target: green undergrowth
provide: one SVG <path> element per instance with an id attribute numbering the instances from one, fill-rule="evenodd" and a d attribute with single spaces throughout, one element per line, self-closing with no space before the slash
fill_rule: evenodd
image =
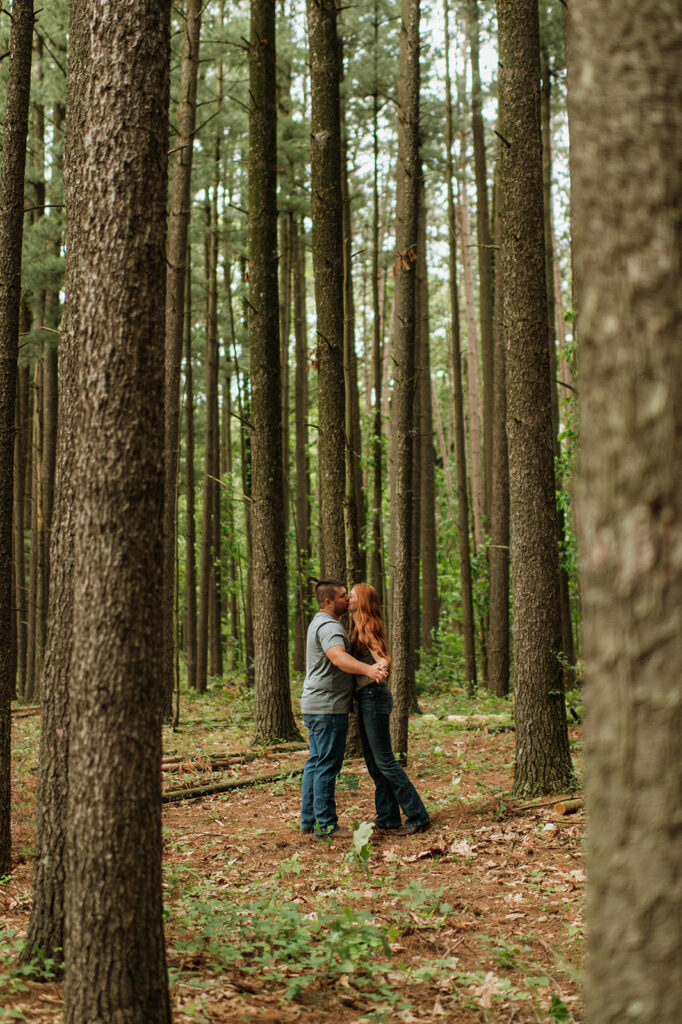
<path id="1" fill-rule="evenodd" d="M 28 990 L 28 982 L 47 982 L 55 980 L 61 975 L 62 964 L 57 964 L 55 960 L 38 954 L 28 963 L 19 964 L 18 959 L 25 942 L 25 937 L 10 927 L 1 927 L 0 932 L 0 993 L 0 1020 L 22 1020 L 26 1018 L 18 1008 L 5 1005 L 7 1000 L 20 995 Z"/>

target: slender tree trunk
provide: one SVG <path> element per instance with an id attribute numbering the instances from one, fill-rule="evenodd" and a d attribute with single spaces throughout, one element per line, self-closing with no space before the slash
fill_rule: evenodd
<path id="1" fill-rule="evenodd" d="M 355 349 L 355 316 L 351 259 L 352 255 L 352 235 L 350 197 L 347 161 L 347 142 L 345 132 L 345 109 L 341 103 L 341 115 L 344 126 L 341 136 L 341 168 L 343 247 L 343 287 L 344 309 L 343 342 L 345 422 L 345 484 L 344 517 L 347 576 L 349 583 L 362 582 L 365 572 L 360 553 L 360 508 L 364 501 L 361 484 L 358 493 L 357 476 L 361 451 L 356 446 L 359 423 L 359 399 L 357 381 L 357 359 Z M 362 755 L 358 734 L 358 756 Z"/>
<path id="2" fill-rule="evenodd" d="M 579 492 L 586 683 L 586 796 L 590 812 L 587 843 L 589 947 L 586 984 L 587 1019 L 593 1024 L 675 1024 L 682 999 L 682 891 L 679 868 L 682 845 L 682 753 L 679 740 L 682 720 L 682 575 L 679 570 L 682 547 L 682 381 L 679 328 L 682 321 L 680 205 L 682 186 L 682 79 L 679 72 L 682 27 L 678 5 L 671 0 L 653 5 L 582 0 L 569 8 L 568 27 L 571 48 L 569 116 L 572 122 L 574 247 L 580 331 L 581 470 Z M 601 87 L 593 87 L 596 68 Z"/>
<path id="3" fill-rule="evenodd" d="M 469 35 L 472 75 L 472 129 L 477 202 L 477 230 L 479 281 L 479 290 L 484 406 L 483 425 L 485 500 L 485 515 L 489 517 L 492 485 L 493 378 L 493 275 L 486 158 L 482 109 L 482 94 L 479 65 L 479 9 L 477 0 L 471 0 L 469 7 Z M 486 533 L 490 527 L 486 524 Z"/>
<path id="4" fill-rule="evenodd" d="M 24 196 L 24 178 L 30 85 L 33 0 L 13 0 L 10 57 L 0 176 L 0 874 L 9 874 L 11 863 L 10 809 L 10 760 L 11 738 L 10 703 L 15 681 L 10 672 L 13 664 L 10 621 L 12 612 L 12 523 L 16 381 L 19 318 L 21 295 L 21 260 Z"/>
<path id="5" fill-rule="evenodd" d="M 179 431 L 179 392 L 188 247 L 187 243 L 190 215 L 190 192 L 195 122 L 197 79 L 202 0 L 187 0 L 184 25 L 180 88 L 177 112 L 177 132 L 173 144 L 173 161 L 168 239 L 165 323 L 166 327 L 164 394 L 164 514 L 163 600 L 164 716 L 168 721 L 172 715 L 174 627 L 174 597 L 175 587 L 178 454 L 180 442 Z"/>
<path id="6" fill-rule="evenodd" d="M 313 264 L 317 313 L 318 415 L 319 430 L 318 438 L 320 501 L 321 576 L 346 579 L 346 555 L 344 521 L 345 461 L 345 408 L 343 351 L 344 329 L 340 99 L 341 60 L 337 30 L 337 13 L 335 0 L 306 0 L 310 49 L 312 101 L 311 122 L 311 194 Z"/>
<path id="7" fill-rule="evenodd" d="M 558 394 L 556 308 L 554 288 L 554 257 L 552 219 L 551 106 L 551 94 L 550 71 L 547 53 L 541 49 L 541 69 L 542 73 L 541 106 L 542 153 L 544 218 L 545 262 L 548 314 L 548 336 L 555 466 L 561 455 L 559 432 L 560 427 Z M 560 592 L 564 685 L 567 689 L 575 679 L 575 654 L 571 616 L 568 571 L 560 563 Z M 557 534 L 560 552 L 565 551 L 565 520 L 563 508 L 557 503 Z M 557 474 L 556 486 L 558 493 L 562 487 L 561 476 Z"/>
<path id="8" fill-rule="evenodd" d="M 129 0 L 107 10 L 92 2 L 74 6 L 70 35 L 86 37 L 86 61 L 68 72 L 77 108 L 83 111 L 86 144 L 80 175 L 87 203 L 75 203 L 79 292 L 74 298 L 81 389 L 76 427 L 74 468 L 75 520 L 73 633 L 67 834 L 65 1023 L 101 1020 L 171 1024 L 165 961 L 161 888 L 161 802 L 160 767 L 163 690 L 159 636 L 162 628 L 163 400 L 163 339 L 170 5 Z M 112 820 L 116 827 L 102 828 L 102 820 Z"/>
<path id="9" fill-rule="evenodd" d="M 565 792 L 574 782 L 568 739 L 562 675 L 557 655 L 561 642 L 555 490 L 547 333 L 547 308 L 543 230 L 541 147 L 538 92 L 540 83 L 538 14 L 536 0 L 497 0 L 500 55 L 500 83 L 499 130 L 503 140 L 500 173 L 507 381 L 507 428 L 509 451 L 511 550 L 514 614 L 516 757 L 514 791 L 516 795 Z"/>
<path id="10" fill-rule="evenodd" d="M 292 710 L 288 666 L 288 632 L 285 512 L 282 502 L 283 469 L 278 284 L 277 207 L 277 146 L 275 0 L 251 0 L 249 147 L 249 325 L 252 389 L 252 511 L 253 572 L 258 584 L 254 587 L 253 623 L 255 646 L 255 744 L 299 737 Z"/>
<path id="11" fill-rule="evenodd" d="M 33 363 L 32 393 L 33 397 L 31 431 L 32 460 L 30 534 L 27 640 L 27 663 L 26 700 L 30 702 L 39 699 L 41 660 L 38 623 L 41 610 L 40 601 L 40 564 L 42 557 L 42 538 L 40 529 L 42 520 L 42 366 L 42 360 L 37 356 Z"/>
<path id="12" fill-rule="evenodd" d="M 394 749 L 406 757 L 408 746 L 408 718 L 410 698 L 409 673 L 411 647 L 415 640 L 415 626 L 409 614 L 412 576 L 413 430 L 416 330 L 415 318 L 416 296 L 416 262 L 425 255 L 417 251 L 419 190 L 419 91 L 420 79 L 419 56 L 419 0 L 401 0 L 400 67 L 398 97 L 398 156 L 397 179 L 395 292 L 396 330 L 393 358 L 394 382 L 392 408 L 393 483 L 395 496 L 392 526 L 391 617 L 395 711 L 392 717 L 392 736 Z"/>
<path id="13" fill-rule="evenodd" d="M 23 521 L 24 499 L 24 474 L 23 470 L 24 458 L 22 422 L 25 394 L 22 399 L 21 376 L 19 372 L 17 382 L 13 478 L 14 482 L 13 519 L 14 596 L 16 611 L 16 691 L 20 699 L 24 698 L 26 682 L 26 601 L 25 556 Z"/>
<path id="14" fill-rule="evenodd" d="M 446 52 L 446 108 L 445 112 L 449 257 L 449 289 L 451 320 L 451 360 L 453 375 L 454 431 L 457 472 L 457 511 L 458 541 L 462 602 L 462 626 L 465 660 L 464 675 L 469 695 L 473 694 L 477 682 L 473 593 L 469 536 L 469 513 L 467 479 L 464 404 L 460 339 L 460 321 L 457 276 L 456 224 L 455 208 L 452 115 L 452 94 L 449 55 L 449 11 L 448 0 L 444 0 Z"/>
<path id="15" fill-rule="evenodd" d="M 379 194 L 379 93 L 378 73 L 379 45 L 378 35 L 379 17 L 376 0 L 374 6 L 374 44 L 373 49 L 374 65 L 373 116 L 373 196 L 372 251 L 372 374 L 374 393 L 374 404 L 372 450 L 372 473 L 373 483 L 372 506 L 372 558 L 371 579 L 386 613 L 386 578 L 384 560 L 384 545 L 382 519 L 383 491 L 383 423 L 382 418 L 383 392 L 382 314 L 380 300 L 380 217 Z"/>
<path id="16" fill-rule="evenodd" d="M 186 545 L 185 586 L 185 629 L 184 633 L 188 686 L 196 688 L 197 640 L 195 499 L 194 447 L 194 391 L 193 387 L 191 273 L 189 246 L 186 258 L 185 283 L 184 319 L 185 373 L 186 395 L 185 453 L 186 525 L 185 541 Z M 165 522 L 166 506 L 164 497 L 164 545 L 165 543 Z"/>
<path id="17" fill-rule="evenodd" d="M 490 529 L 490 597 L 488 643 L 488 683 L 491 690 L 502 697 L 509 692 L 510 653 L 509 646 L 509 476 L 506 423 L 506 378 L 504 312 L 504 276 L 498 272 L 495 287 L 494 405 L 493 410 L 493 484 Z M 500 161 L 498 157 L 496 176 L 495 221 L 495 240 L 499 252 L 502 246 L 501 200 L 499 193 L 499 171 Z"/>
<path id="18" fill-rule="evenodd" d="M 463 180 L 460 189 L 460 200 L 459 207 L 461 230 L 462 258 L 464 275 L 465 315 L 467 334 L 467 413 L 469 442 L 474 543 L 474 552 L 483 549 L 485 542 L 485 497 L 483 463 L 481 443 L 482 396 L 478 333 L 476 319 L 471 251 L 472 242 L 471 237 L 468 193 Z"/>
<path id="19" fill-rule="evenodd" d="M 305 302 L 305 251 L 302 230 L 294 219 L 292 236 L 294 273 L 294 320 L 296 348 L 295 400 L 296 490 L 295 508 L 296 564 L 296 603 L 294 657 L 294 669 L 300 672 L 305 672 L 305 642 L 309 608 L 308 568 L 310 557 L 309 465 L 308 452 L 308 361 Z"/>
<path id="20" fill-rule="evenodd" d="M 438 583 L 436 510 L 434 433 L 431 378 L 429 296 L 426 251 L 426 207 L 422 177 L 421 186 L 421 216 L 424 258 L 423 273 L 420 277 L 420 316 L 418 325 L 420 361 L 419 389 L 420 393 L 419 408 L 420 419 L 419 438 L 421 448 L 420 467 L 420 539 L 419 546 L 422 570 L 421 583 L 422 610 L 421 625 L 421 651 L 429 651 L 438 628 L 439 606 Z"/>

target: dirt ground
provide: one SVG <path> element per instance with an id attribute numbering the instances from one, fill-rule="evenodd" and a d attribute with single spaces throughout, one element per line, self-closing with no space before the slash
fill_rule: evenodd
<path id="1" fill-rule="evenodd" d="M 364 849 L 358 831 L 356 854 L 352 837 L 327 842 L 297 831 L 304 750 L 264 751 L 257 759 L 211 769 L 212 760 L 248 751 L 248 736 L 242 723 L 197 705 L 186 710 L 181 733 L 165 733 L 165 750 L 164 791 L 278 771 L 282 777 L 267 783 L 164 805 L 166 938 L 174 1021 L 348 1024 L 377 1021 L 513 1024 L 584 1021 L 579 977 L 583 953 L 583 811 L 560 817 L 552 800 L 520 802 L 510 799 L 515 734 L 495 719 L 466 729 L 424 701 L 426 714 L 412 720 L 409 772 L 432 815 L 432 827 L 427 833 L 401 838 L 373 833 Z M 62 1022 L 62 983 L 37 981 L 10 966 L 27 928 L 30 905 L 33 793 L 37 760 L 37 717 L 14 715 L 16 809 L 13 832 L 16 867 L 0 887 L 0 1021 Z M 336 790 L 342 825 L 373 821 L 373 786 L 361 759 L 346 762 Z M 572 729 L 573 756 L 579 769 L 580 733 Z"/>

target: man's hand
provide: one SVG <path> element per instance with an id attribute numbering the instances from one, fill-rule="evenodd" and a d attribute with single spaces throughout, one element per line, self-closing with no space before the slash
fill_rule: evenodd
<path id="1" fill-rule="evenodd" d="M 364 674 L 366 675 L 378 683 L 384 683 L 387 677 L 387 671 L 385 663 L 376 663 L 371 666 L 366 666 Z"/>
<path id="2" fill-rule="evenodd" d="M 326 652 L 328 659 L 338 668 L 350 674 L 366 676 L 379 684 L 385 682 L 388 676 L 388 668 L 386 660 L 382 659 L 374 664 L 369 665 L 356 659 L 346 652 L 341 645 L 329 648 Z"/>

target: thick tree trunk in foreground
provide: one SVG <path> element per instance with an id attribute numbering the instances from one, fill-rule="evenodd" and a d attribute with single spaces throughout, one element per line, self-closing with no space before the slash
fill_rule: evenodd
<path id="1" fill-rule="evenodd" d="M 2 149 L 2 167 L 0 173 L 0 874 L 9 873 L 11 852 L 10 825 L 10 763 L 11 729 L 10 704 L 14 686 L 11 620 L 12 566 L 12 533 L 15 412 L 19 314 L 21 298 L 21 262 L 24 197 L 24 178 L 30 85 L 33 0 L 13 0 L 10 60 Z"/>
<path id="2" fill-rule="evenodd" d="M 500 151 L 500 174 L 507 384 L 507 428 L 509 455 L 511 556 L 513 591 L 516 736 L 515 795 L 565 792 L 573 783 L 561 668 L 557 655 L 561 647 L 556 509 L 547 329 L 539 95 L 540 78 L 537 0 L 498 0 L 500 82 L 499 129 L 504 141 Z"/>
<path id="3" fill-rule="evenodd" d="M 342 213 L 339 82 L 341 77 L 341 61 L 337 30 L 336 0 L 306 0 L 310 46 L 312 107 L 311 116 L 311 183 L 312 243 L 317 315 L 317 353 L 319 392 L 319 443 L 321 575 L 345 579 L 346 559 L 344 520 L 345 464 L 345 409 L 343 347 L 344 333 Z"/>
<path id="4" fill-rule="evenodd" d="M 289 681 L 285 511 L 282 500 L 283 466 L 278 283 L 277 208 L 276 188 L 277 150 L 275 0 L 251 0 L 249 148 L 249 326 L 252 391 L 252 529 L 254 586 L 253 620 L 255 652 L 255 744 L 299 738 L 292 711 Z"/>
<path id="5" fill-rule="evenodd" d="M 190 217 L 190 190 L 194 136 L 201 13 L 201 0 L 187 0 L 183 37 L 180 91 L 177 112 L 177 133 L 171 145 L 174 151 L 169 220 L 167 261 L 165 327 L 164 430 L 164 497 L 163 634 L 164 718 L 169 719 L 172 713 L 174 634 L 174 612 L 176 545 L 176 509 L 179 439 L 179 389 L 184 317 L 185 281 L 187 262 L 187 241 Z"/>
<path id="6" fill-rule="evenodd" d="M 410 701 L 410 650 L 415 641 L 417 624 L 410 620 L 410 598 L 412 579 L 412 532 L 415 363 L 416 333 L 416 261 L 424 256 L 417 251 L 420 161 L 419 156 L 419 0 L 402 0 L 401 11 L 397 188 L 395 290 L 396 330 L 394 353 L 394 383 L 392 405 L 393 492 L 396 497 L 392 507 L 391 626 L 395 712 L 392 716 L 392 735 L 394 750 L 406 756 L 408 747 L 408 720 Z"/>
<path id="7" fill-rule="evenodd" d="M 682 714 L 682 370 L 679 341 L 682 318 L 680 208 L 682 193 L 682 79 L 679 66 L 682 31 L 678 4 L 580 0 L 569 8 L 572 65 L 569 114 L 572 120 L 575 245 L 580 323 L 581 477 L 579 482 L 586 684 L 586 795 L 588 806 L 588 903 L 589 949 L 586 994 L 588 1020 L 594 1024 L 676 1024 L 682 1001 L 682 749 L 680 745 Z"/>
<path id="8" fill-rule="evenodd" d="M 65 1022 L 106 1021 L 130 1024 L 170 1024 L 170 1010 L 165 962 L 161 890 L 161 819 L 160 766 L 163 687 L 159 641 L 162 626 L 163 374 L 169 50 L 169 4 L 138 0 L 124 0 L 113 9 L 91 2 L 75 5 L 70 27 L 71 39 L 86 46 L 83 63 L 68 71 L 76 108 L 83 111 L 84 152 L 79 174 L 88 209 L 76 199 L 72 229 L 78 240 L 75 254 L 79 293 L 73 296 L 75 340 L 79 351 L 79 411 L 76 424 L 74 467 L 74 589 L 67 833 Z"/>

